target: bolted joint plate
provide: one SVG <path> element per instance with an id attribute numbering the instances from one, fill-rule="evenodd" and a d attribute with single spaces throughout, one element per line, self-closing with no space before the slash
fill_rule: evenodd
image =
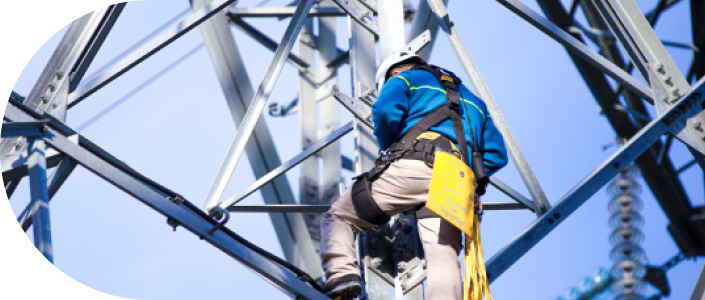
<path id="1" fill-rule="evenodd" d="M 378 36 L 379 28 L 378 22 L 373 16 L 373 11 L 369 10 L 366 6 L 360 4 L 358 0 L 332 0 L 351 17 L 357 22 L 372 33 L 373 35 Z M 370 2 L 369 0 L 364 2 Z"/>
<path id="2" fill-rule="evenodd" d="M 701 112 L 691 118 L 676 121 L 680 115 L 685 113 L 685 112 L 694 102 L 699 100 L 692 97 L 702 97 L 702 93 L 692 93 L 689 98 L 683 103 L 681 103 L 676 111 L 671 113 L 672 114 L 663 120 L 668 126 L 672 126 L 669 132 L 681 141 L 702 154 L 705 155 L 705 130 L 702 125 L 705 121 L 705 112 Z"/>
<path id="3" fill-rule="evenodd" d="M 392 233 L 394 251 L 393 256 L 397 267 L 395 275 L 403 280 L 407 277 L 405 275 L 415 268 L 420 265 L 420 258 L 423 257 L 423 249 L 419 237 L 417 225 L 417 219 L 415 215 L 406 213 L 401 213 L 395 220 L 391 229 Z"/>
<path id="4" fill-rule="evenodd" d="M 391 229 L 389 224 L 385 224 L 361 235 L 361 239 L 364 249 L 364 256 L 363 261 L 365 266 L 389 284 L 393 285 L 396 266 L 393 256 L 391 255 L 394 251 L 393 240 L 391 234 Z"/>

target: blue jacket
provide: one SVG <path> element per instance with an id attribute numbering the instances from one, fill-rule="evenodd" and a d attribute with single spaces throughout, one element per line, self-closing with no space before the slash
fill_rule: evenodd
<path id="1" fill-rule="evenodd" d="M 372 111 L 374 126 L 374 132 L 381 150 L 387 149 L 391 144 L 399 139 L 412 127 L 437 107 L 447 103 L 445 91 L 432 73 L 423 70 L 403 71 L 391 78 L 385 83 L 379 94 L 378 99 L 372 106 Z M 502 136 L 493 123 L 487 110 L 485 103 L 461 84 L 460 89 L 461 99 L 465 105 L 460 105 L 460 113 L 463 120 L 465 133 L 468 146 L 468 153 L 472 153 L 470 129 L 472 129 L 478 145 L 478 150 L 482 153 L 485 166 L 489 175 L 492 175 L 507 164 L 507 153 Z M 443 134 L 457 144 L 457 139 L 450 120 L 448 119 L 434 126 L 430 130 Z M 468 123 L 464 107 L 468 109 L 471 120 L 472 126 Z"/>

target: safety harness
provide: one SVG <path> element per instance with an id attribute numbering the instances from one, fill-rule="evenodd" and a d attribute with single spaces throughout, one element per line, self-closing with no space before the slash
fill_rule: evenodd
<path id="1" fill-rule="evenodd" d="M 389 166 L 393 162 L 399 159 L 415 159 L 424 161 L 432 169 L 436 148 L 439 148 L 446 152 L 453 153 L 465 163 L 469 165 L 466 139 L 459 109 L 462 103 L 459 91 L 461 80 L 450 71 L 434 65 L 418 65 L 411 70 L 424 70 L 434 75 L 446 92 L 446 103 L 433 110 L 394 143 L 375 160 L 375 166 L 368 172 L 358 175 L 351 188 L 352 202 L 358 216 L 369 223 L 379 226 L 388 222 L 391 218 L 382 211 L 373 199 L 371 193 L 371 183 L 378 178 Z M 472 157 L 473 168 L 477 182 L 476 192 L 480 195 L 484 194 L 488 179 L 482 158 L 477 146 L 473 131 L 471 130 L 473 152 Z M 425 135 L 429 129 L 450 118 L 457 140 L 460 151 L 456 150 L 452 142 L 444 136 L 439 134 L 434 140 L 431 135 Z M 424 207 L 420 207 L 417 213 L 418 218 L 438 217 L 439 216 Z M 465 108 L 469 123 L 470 117 Z"/>

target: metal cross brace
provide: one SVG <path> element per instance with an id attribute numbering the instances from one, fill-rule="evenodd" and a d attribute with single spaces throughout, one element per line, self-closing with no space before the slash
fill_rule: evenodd
<path id="1" fill-rule="evenodd" d="M 567 50 L 583 59 L 603 72 L 608 75 L 643 99 L 651 103 L 654 103 L 651 90 L 645 85 L 637 80 L 632 76 L 566 32 L 544 17 L 521 2 L 516 0 L 495 0 L 538 29 L 564 46 Z"/>
<path id="2" fill-rule="evenodd" d="M 441 0 L 428 0 L 429 5 L 433 11 L 440 25 L 474 88 L 478 95 L 485 103 L 494 123 L 503 136 L 508 153 L 515 165 L 519 174 L 532 197 L 536 203 L 536 210 L 535 212 L 538 218 L 551 206 L 530 166 L 513 135 L 499 108 L 482 77 L 469 52 L 465 46 L 457 29 L 454 25 L 446 9 Z"/>
<path id="3" fill-rule="evenodd" d="M 317 142 L 307 149 L 281 165 L 266 175 L 260 178 L 254 183 L 236 195 L 229 198 L 219 204 L 221 208 L 227 209 L 232 206 L 241 201 L 246 197 L 255 192 L 260 188 L 312 156 L 327 146 L 333 143 L 354 129 L 351 122 L 344 125 L 339 129 L 327 137 Z"/>
<path id="4" fill-rule="evenodd" d="M 269 50 L 276 51 L 278 44 L 273 40 L 240 18 L 231 16 L 230 20 L 233 24 Z M 288 59 L 295 67 L 301 71 L 304 71 L 311 66 L 297 55 L 292 53 L 288 53 Z"/>
<path id="5" fill-rule="evenodd" d="M 209 192 L 201 208 L 207 210 L 211 207 L 217 204 L 240 157 L 244 150 L 245 145 L 254 128 L 256 121 L 261 115 L 262 111 L 271 92 L 282 69 L 286 54 L 290 53 L 297 36 L 302 27 L 308 12 L 313 3 L 313 0 L 303 0 L 304 2 L 299 6 L 287 29 L 261 84 L 255 95 L 247 112 L 242 122 L 238 128 L 238 132 Z"/>
<path id="6" fill-rule="evenodd" d="M 50 217 L 49 212 L 47 183 L 45 152 L 47 148 L 43 139 L 39 136 L 28 138 L 28 144 L 29 156 L 28 160 L 31 197 L 30 206 L 34 215 L 32 222 L 34 237 L 34 243 L 37 249 L 53 264 L 53 254 L 52 247 Z"/>
<path id="7" fill-rule="evenodd" d="M 536 212 L 536 204 L 534 201 L 527 198 L 497 178 L 492 176 L 489 183 L 509 197 L 523 205 L 525 209 L 526 208 L 533 212 Z M 483 206 L 487 204 L 483 203 Z"/>
<path id="8" fill-rule="evenodd" d="M 209 231 L 218 223 L 194 205 L 173 192 L 152 181 L 100 148 L 89 143 L 74 143 L 67 137 L 78 133 L 61 122 L 46 115 L 42 116 L 32 112 L 20 104 L 11 101 L 7 107 L 5 117 L 13 121 L 36 121 L 48 117 L 51 121 L 48 129 L 40 140 L 75 160 L 79 164 L 142 202 L 172 220 L 172 224 L 177 224 L 185 228 L 240 262 L 287 294 L 292 298 L 324 300 L 328 298 L 316 290 L 312 285 L 316 285 L 305 273 L 273 255 L 248 242 L 237 234 L 224 227 L 209 235 Z M 46 190 L 46 178 L 41 183 Z M 86 139 L 79 135 L 81 142 Z"/>
<path id="9" fill-rule="evenodd" d="M 46 124 L 48 123 L 48 119 L 35 122 L 11 122 L 2 124 L 2 130 L 0 130 L 0 137 L 4 138 L 9 137 L 18 137 L 22 136 L 26 137 L 41 136 L 46 130 Z"/>
<path id="10" fill-rule="evenodd" d="M 636 3 L 632 0 L 597 0 L 593 1 L 612 32 L 625 50 L 632 62 L 646 82 L 650 84 L 654 94 L 654 104 L 659 115 L 664 113 L 674 102 L 690 89 L 688 82 L 680 71 L 649 23 L 643 16 Z M 701 153 L 693 153 L 698 157 L 705 153 L 705 130 L 702 125 L 705 121 L 705 111 L 678 127 L 673 128 L 672 133 L 680 140 Z M 705 168 L 705 164 L 700 166 Z"/>
<path id="11" fill-rule="evenodd" d="M 283 7 L 257 7 L 239 8 L 231 7 L 227 13 L 231 16 L 236 18 L 247 17 L 273 17 L 284 18 L 293 16 L 296 7 L 288 6 Z M 335 17 L 346 16 L 346 13 L 339 8 L 335 7 L 314 7 L 309 11 L 308 16 L 311 17 Z"/>
<path id="12" fill-rule="evenodd" d="M 64 182 L 75 168 L 78 164 L 74 160 L 67 156 L 65 156 L 57 166 L 56 170 L 52 174 L 47 181 L 48 191 L 48 200 L 50 201 Z M 25 233 L 33 222 L 33 208 L 32 203 L 29 203 L 19 215 L 17 219 Z"/>
<path id="13" fill-rule="evenodd" d="M 159 51 L 179 38 L 215 14 L 232 4 L 235 0 L 221 0 L 209 4 L 186 18 L 156 38 L 140 48 L 125 58 L 115 65 L 86 83 L 82 85 L 69 95 L 68 104 L 69 108 L 73 107 L 98 90 L 119 77 Z"/>
<path id="14" fill-rule="evenodd" d="M 299 204 L 297 205 L 231 205 L 227 207 L 227 210 L 231 212 L 250 212 L 273 213 L 325 213 L 330 209 L 331 205 L 311 205 Z M 502 210 L 508 210 L 527 209 L 527 207 L 521 203 L 509 202 L 483 202 L 483 210 L 489 211 Z"/>
<path id="15" fill-rule="evenodd" d="M 664 134 L 673 128 L 684 122 L 689 118 L 701 112 L 705 108 L 703 104 L 705 89 L 705 79 L 702 79 L 694 85 L 692 90 L 678 101 L 664 114 L 653 120 L 621 148 L 613 154 L 583 180 L 574 187 L 564 196 L 548 211 L 530 225 L 519 235 L 487 261 L 487 272 L 490 283 L 495 280 L 528 251 L 614 177 L 647 149 Z"/>
<path id="16" fill-rule="evenodd" d="M 26 98 L 14 93 L 9 97 L 21 101 L 27 106 L 37 111 L 45 111 L 61 120 L 65 119 L 69 92 L 73 90 L 80 81 L 101 45 L 126 4 L 122 3 L 100 9 L 84 16 L 71 23 L 56 49 Z M 10 166 L 20 166 L 18 176 L 26 175 L 26 161 L 28 156 L 25 151 L 26 140 L 20 137 L 6 138 L 0 141 L 0 155 L 2 156 L 3 176 L 6 183 L 8 197 L 12 195 L 14 188 L 19 182 L 20 178 L 10 178 L 8 172 Z M 45 152 L 48 167 L 57 163 L 55 150 Z"/>

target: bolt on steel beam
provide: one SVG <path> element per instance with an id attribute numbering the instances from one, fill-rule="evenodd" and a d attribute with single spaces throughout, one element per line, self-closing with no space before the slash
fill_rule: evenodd
<path id="1" fill-rule="evenodd" d="M 68 94 L 81 79 L 107 35 L 126 3 L 122 3 L 100 9 L 84 16 L 71 23 L 66 32 L 57 46 L 44 69 L 28 94 L 24 99 L 15 93 L 10 98 L 16 98 L 35 111 L 45 111 L 61 120 L 65 120 L 68 100 Z M 24 165 L 27 155 L 22 155 L 26 148 L 26 142 L 25 138 L 6 138 L 0 141 L 0 154 L 2 158 L 3 172 L 9 170 L 4 166 L 13 165 Z M 47 153 L 47 158 L 54 155 Z"/>
<path id="2" fill-rule="evenodd" d="M 649 23 L 643 16 L 639 8 L 633 0 L 594 0 L 595 5 L 617 39 L 645 81 L 650 84 L 654 95 L 654 104 L 659 115 L 665 112 L 673 102 L 680 98 L 683 94 L 690 90 L 690 86 L 684 75 L 680 71 Z M 698 152 L 690 151 L 698 158 L 705 154 L 705 131 L 700 126 L 705 120 L 705 111 L 674 129 L 673 134 L 680 140 Z M 705 162 L 700 166 L 705 170 Z M 695 161 L 704 162 L 703 158 Z"/>

